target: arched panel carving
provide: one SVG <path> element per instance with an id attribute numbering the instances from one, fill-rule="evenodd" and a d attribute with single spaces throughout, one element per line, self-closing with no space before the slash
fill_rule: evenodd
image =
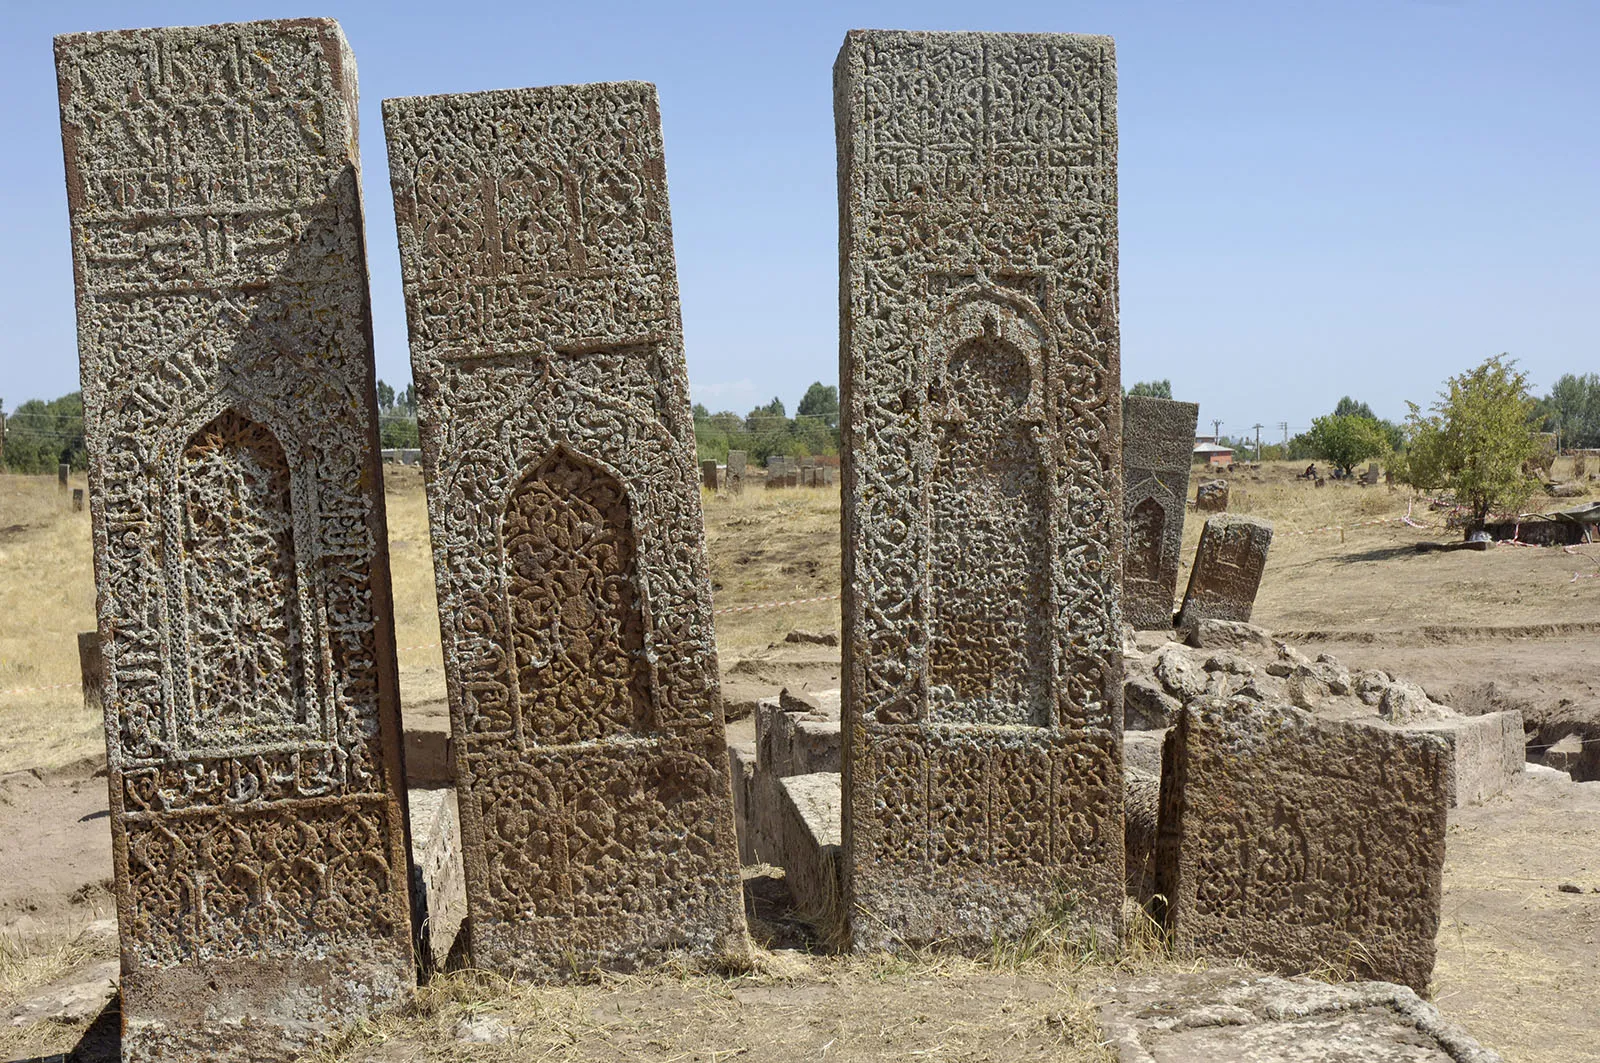
<path id="1" fill-rule="evenodd" d="M 635 537 L 625 488 L 612 474 L 560 447 L 523 478 L 509 496 L 502 533 L 507 577 L 507 606 L 515 692 L 524 737 L 542 744 L 564 744 L 648 730 L 653 726 L 648 671 L 644 658 L 644 628 L 635 576 Z"/>
<path id="2" fill-rule="evenodd" d="M 306 721 L 308 678 L 302 636 L 289 465 L 282 446 L 267 428 L 230 408 L 197 430 L 184 448 L 179 465 L 177 491 L 181 506 L 182 597 L 188 665 L 189 709 L 182 719 L 180 737 L 187 746 L 202 746 L 276 739 Z"/>

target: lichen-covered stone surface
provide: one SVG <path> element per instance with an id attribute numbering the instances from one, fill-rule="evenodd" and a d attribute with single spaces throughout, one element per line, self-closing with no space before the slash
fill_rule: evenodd
<path id="1" fill-rule="evenodd" d="M 1259 518 L 1232 514 L 1223 514 L 1206 519 L 1177 622 L 1178 628 L 1187 629 L 1204 619 L 1249 622 L 1264 571 L 1273 535 L 1272 523 Z"/>
<path id="2" fill-rule="evenodd" d="M 1167 973 L 1132 977 L 1101 991 L 1100 1023 L 1106 1042 L 1117 1054 L 1118 1063 L 1334 1063 L 1502 1063 L 1499 1054 L 1485 1048 L 1406 987 L 1382 982 L 1330 984 L 1306 978 L 1289 979 L 1236 970 Z"/>
<path id="3" fill-rule="evenodd" d="M 1321 719 L 1289 706 L 1203 696 L 1188 703 L 1165 741 L 1155 891 L 1166 899 L 1165 922 L 1180 955 L 1245 958 L 1286 974 L 1332 971 L 1396 982 L 1425 993 L 1434 963 L 1452 770 L 1449 744 L 1434 734 L 1386 729 L 1374 724 Z"/>
<path id="4" fill-rule="evenodd" d="M 1199 405 L 1145 396 L 1129 396 L 1124 399 L 1122 447 L 1126 525 L 1122 603 L 1124 619 L 1136 628 L 1167 628 L 1172 626 L 1190 467 Z"/>
<path id="5" fill-rule="evenodd" d="M 1120 647 L 1117 604 L 1122 543 L 1114 53 L 1109 37 L 852 31 L 834 65 L 841 215 L 841 371 L 843 422 L 845 770 L 849 905 L 856 948 L 893 948 L 939 941 L 976 948 L 1018 933 L 1046 913 L 1115 939 L 1123 894 Z"/>
<path id="6" fill-rule="evenodd" d="M 474 964 L 544 977 L 580 966 L 629 967 L 671 950 L 730 960 L 747 954 L 735 834 L 657 98 L 648 83 L 612 83 L 389 100 L 384 106 L 419 417 L 458 778 Z"/>
<path id="7" fill-rule="evenodd" d="M 72 240 L 101 637 L 111 813 L 121 946 L 124 1059 L 288 1059 L 328 1030 L 404 999 L 414 982 L 407 840 L 356 133 L 354 60 L 334 21 L 305 20 L 60 36 L 56 51 Z"/>

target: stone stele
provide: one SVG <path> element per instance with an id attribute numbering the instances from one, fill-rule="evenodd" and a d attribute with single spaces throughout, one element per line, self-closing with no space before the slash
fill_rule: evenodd
<path id="1" fill-rule="evenodd" d="M 578 967 L 630 967 L 669 951 L 730 960 L 747 954 L 736 838 L 657 96 L 646 83 L 614 83 L 386 100 L 384 108 L 420 425 L 458 780 L 473 963 L 546 978 Z"/>
<path id="2" fill-rule="evenodd" d="M 1124 891 L 1121 755 L 1121 664 L 1117 627 L 1122 523 L 1117 275 L 1115 74 L 1112 40 L 1096 36 L 852 31 L 834 66 L 841 199 L 841 378 L 843 393 L 844 832 L 854 947 L 893 948 L 940 941 L 974 949 L 1023 932 L 1039 918 L 1064 916 L 1074 932 L 1116 940 Z"/>
<path id="3" fill-rule="evenodd" d="M 1165 741 L 1155 891 L 1166 899 L 1165 924 L 1182 956 L 1241 957 L 1290 975 L 1329 969 L 1426 990 L 1435 959 L 1452 765 L 1450 745 L 1436 734 L 1386 729 L 1362 722 L 1320 719 L 1292 707 L 1206 697 L 1191 700 Z"/>
<path id="4" fill-rule="evenodd" d="M 1203 619 L 1249 622 L 1264 571 L 1273 535 L 1272 523 L 1258 518 L 1232 514 L 1223 514 L 1206 519 L 1177 622 L 1179 629 L 1187 629 Z"/>
<path id="5" fill-rule="evenodd" d="M 1122 447 L 1126 525 L 1122 604 L 1124 619 L 1138 629 L 1172 627 L 1189 476 L 1199 405 L 1146 396 L 1127 396 L 1123 401 Z"/>
<path id="6" fill-rule="evenodd" d="M 388 561 L 358 162 L 354 59 L 335 21 L 299 20 L 58 36 L 56 52 L 73 253 L 101 642 L 115 877 L 121 941 L 123 1060 L 291 1059 L 329 1030 L 406 999 L 415 979 Z"/>

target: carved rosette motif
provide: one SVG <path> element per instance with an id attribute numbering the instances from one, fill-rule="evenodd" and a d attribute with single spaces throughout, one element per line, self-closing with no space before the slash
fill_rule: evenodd
<path id="1" fill-rule="evenodd" d="M 124 964 L 125 1059 L 165 1054 L 190 1037 L 222 1058 L 290 1056 L 318 1026 L 338 1025 L 398 998 L 414 978 L 383 507 L 377 467 L 373 372 L 354 124 L 354 64 L 336 23 L 306 20 L 61 36 L 56 47 L 73 248 L 102 647 L 113 834 Z M 288 1018 L 214 1040 L 209 1023 L 247 1009 L 251 981 L 336 985 Z"/>
<path id="2" fill-rule="evenodd" d="M 649 954 L 677 948 L 712 956 L 746 949 L 712 622 L 659 119 L 653 86 L 622 83 L 391 100 L 384 107 L 420 422 L 453 729 L 459 744 L 459 785 L 474 962 L 484 966 L 544 976 L 579 965 L 632 966 Z"/>
<path id="3" fill-rule="evenodd" d="M 841 375 L 844 415 L 846 841 L 855 946 L 886 947 L 945 939 L 983 944 L 1067 903 L 1087 931 L 1115 933 L 1122 893 L 1118 591 L 1122 543 L 1116 261 L 1115 76 L 1111 41 L 1097 36 L 855 32 L 848 35 L 835 68 L 841 203 Z"/>
<path id="4" fill-rule="evenodd" d="M 1123 568 L 1123 613 L 1127 622 L 1137 628 L 1166 628 L 1172 626 L 1192 450 L 1198 412 L 1198 405 L 1145 396 L 1128 396 L 1123 401 L 1123 460 L 1125 511 L 1127 515 L 1127 545 Z"/>

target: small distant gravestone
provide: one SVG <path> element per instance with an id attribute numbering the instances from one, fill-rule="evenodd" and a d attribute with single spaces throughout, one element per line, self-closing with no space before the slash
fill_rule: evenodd
<path id="1" fill-rule="evenodd" d="M 1375 485 L 1379 482 L 1381 475 L 1381 471 L 1378 463 L 1370 463 L 1368 468 L 1361 478 L 1364 484 L 1370 486 Z"/>
<path id="2" fill-rule="evenodd" d="M 745 481 L 747 462 L 747 453 L 742 450 L 730 450 L 726 468 L 725 485 L 727 490 L 736 495 L 742 494 Z"/>
<path id="3" fill-rule="evenodd" d="M 714 460 L 708 460 L 700 462 L 701 476 L 701 486 L 714 491 L 718 489 L 720 483 L 719 468 L 718 463 Z"/>
<path id="4" fill-rule="evenodd" d="M 832 465 L 819 467 L 823 478 L 823 484 L 827 486 L 833 486 L 836 482 L 836 470 Z"/>
<path id="5" fill-rule="evenodd" d="M 105 669 L 98 631 L 79 632 L 77 638 L 82 692 L 86 709 L 98 716 L 104 712 L 103 691 L 105 680 Z"/>
<path id="6" fill-rule="evenodd" d="M 748 953 L 688 387 L 658 100 L 652 84 L 624 82 L 386 100 L 383 104 L 422 442 L 426 488 L 441 563 L 436 570 L 454 737 L 472 963 L 478 967 L 547 977 L 598 967 L 631 967 L 677 952 L 738 964 Z M 462 217 L 484 226 L 482 240 L 461 239 Z M 462 313 L 495 291 L 494 312 Z M 716 487 L 716 463 L 707 462 L 701 480 Z"/>
<path id="7" fill-rule="evenodd" d="M 100 628 L 110 718 L 105 729 L 121 955 L 122 1054 L 125 1060 L 298 1059 L 326 1035 L 407 1000 L 416 982 L 405 805 L 357 145 L 355 61 L 335 21 L 305 19 L 71 35 L 55 40 L 73 255 Z"/>
<path id="8" fill-rule="evenodd" d="M 1043 919 L 1067 933 L 1118 941 L 1124 897 L 1121 646 L 1118 629 L 1122 544 L 1119 341 L 1116 308 L 1116 118 L 1113 44 L 1108 37 L 1035 34 L 851 31 L 835 63 L 835 103 L 841 199 L 842 406 L 848 490 L 843 500 L 845 812 L 849 929 L 855 949 L 919 947 L 937 942 L 980 949 L 1025 935 Z"/>
<path id="9" fill-rule="evenodd" d="M 62 463 L 58 465 L 58 490 L 64 492 L 68 489 L 69 479 L 71 468 L 70 464 Z"/>
<path id="10" fill-rule="evenodd" d="M 1228 480 L 1218 479 L 1198 485 L 1196 495 L 1196 510 L 1204 512 L 1223 512 L 1227 510 L 1229 502 L 1230 488 Z"/>
<path id="11" fill-rule="evenodd" d="M 72 489 L 72 506 L 74 511 L 80 512 L 84 509 L 85 497 L 84 489 L 78 488 Z"/>
<path id="12" fill-rule="evenodd" d="M 816 467 L 811 465 L 803 465 L 800 470 L 801 482 L 801 486 L 810 488 L 816 486 Z"/>
<path id="13" fill-rule="evenodd" d="M 801 486 L 801 470 L 796 466 L 786 464 L 784 486 L 791 488 L 796 488 Z"/>
<path id="14" fill-rule="evenodd" d="M 1181 630 L 1202 619 L 1249 622 L 1264 569 L 1273 534 L 1272 524 L 1251 516 L 1222 514 L 1208 519 L 1203 529 L 1177 624 Z"/>
<path id="15" fill-rule="evenodd" d="M 1126 529 L 1122 602 L 1124 618 L 1136 628 L 1168 628 L 1172 623 L 1186 507 L 1186 498 L 1198 405 L 1145 396 L 1129 396 L 1123 400 L 1123 428 L 1122 451 Z"/>
<path id="16" fill-rule="evenodd" d="M 1238 699 L 1199 698 L 1188 703 L 1165 742 L 1155 892 L 1166 899 L 1164 922 L 1180 955 L 1237 958 L 1293 974 L 1316 969 L 1349 969 L 1357 977 L 1396 982 L 1425 993 L 1435 958 L 1452 769 L 1451 746 L 1439 735 L 1317 718 L 1301 710 Z"/>

